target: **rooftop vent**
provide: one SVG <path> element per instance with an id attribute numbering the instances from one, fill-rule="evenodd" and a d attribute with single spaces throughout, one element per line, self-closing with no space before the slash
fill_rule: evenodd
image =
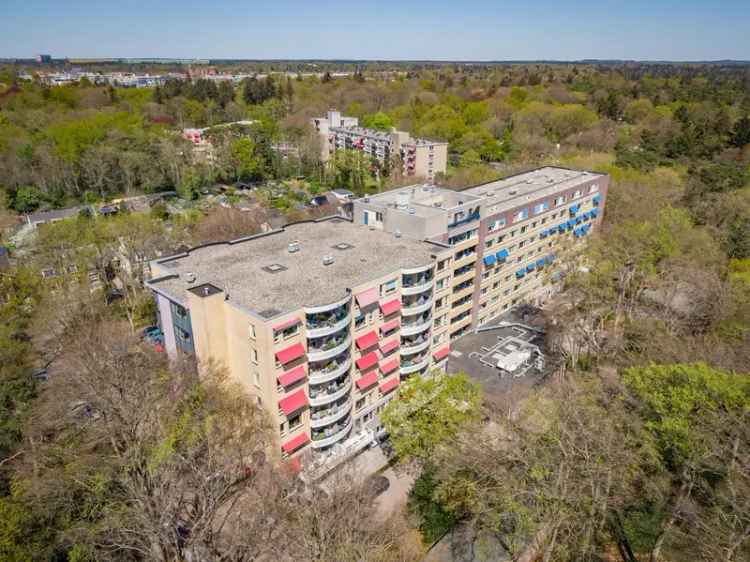
<path id="1" fill-rule="evenodd" d="M 327 255 L 323 256 L 322 261 L 323 265 L 327 266 L 333 264 L 335 260 L 333 256 L 331 255 Z"/>
<path id="2" fill-rule="evenodd" d="M 512 196 L 517 194 L 517 190 L 511 190 L 507 193 Z"/>
<path id="3" fill-rule="evenodd" d="M 291 253 L 299 252 L 300 248 L 299 242 L 298 241 L 294 241 L 288 244 L 288 252 Z"/>
<path id="4" fill-rule="evenodd" d="M 274 274 L 287 270 L 287 268 L 286 267 L 281 265 L 282 264 L 269 264 L 271 265 L 263 266 L 261 269 L 269 273 Z"/>
<path id="5" fill-rule="evenodd" d="M 526 184 L 533 184 L 533 179 L 527 179 L 526 182 Z"/>
<path id="6" fill-rule="evenodd" d="M 412 208 L 409 208 L 408 211 L 409 214 L 412 215 L 416 214 L 416 209 Z"/>
<path id="7" fill-rule="evenodd" d="M 191 284 L 195 282 L 196 280 L 196 275 L 192 272 L 187 272 L 185 275 L 185 276 L 187 283 Z"/>
<path id="8" fill-rule="evenodd" d="M 396 238 L 401 238 L 402 234 L 400 230 L 398 229 L 397 228 L 394 232 L 395 239 Z"/>
<path id="9" fill-rule="evenodd" d="M 353 245 L 350 244 L 345 242 L 341 242 L 332 246 L 333 249 L 339 250 L 344 251 L 342 250 L 347 250 L 353 248 Z"/>

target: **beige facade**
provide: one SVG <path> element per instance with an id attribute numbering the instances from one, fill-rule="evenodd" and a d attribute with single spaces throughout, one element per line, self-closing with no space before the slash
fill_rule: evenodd
<path id="1" fill-rule="evenodd" d="M 158 296 L 160 320 L 169 353 L 194 352 L 202 365 L 214 362 L 225 367 L 231 378 L 259 400 L 277 429 L 278 454 L 284 459 L 301 457 L 308 467 L 346 456 L 370 443 L 380 430 L 378 415 L 387 402 L 397 396 L 399 383 L 409 376 L 422 376 L 445 365 L 451 342 L 520 303 L 542 304 L 558 287 L 560 264 L 568 249 L 583 242 L 601 223 L 608 181 L 605 175 L 545 168 L 461 192 L 421 186 L 354 201 L 354 223 L 338 218 L 301 223 L 255 237 L 197 248 L 151 264 L 154 277 L 148 284 Z"/>
<path id="2" fill-rule="evenodd" d="M 338 150 L 360 150 L 382 162 L 387 160 L 394 164 L 400 162 L 403 174 L 432 182 L 438 173 L 445 173 L 447 168 L 448 143 L 412 138 L 409 133 L 393 129 L 387 132 L 359 127 L 357 118 L 342 116 L 339 112 L 329 111 L 327 117 L 315 118 L 311 121 L 321 138 L 321 159 L 326 162 Z"/>

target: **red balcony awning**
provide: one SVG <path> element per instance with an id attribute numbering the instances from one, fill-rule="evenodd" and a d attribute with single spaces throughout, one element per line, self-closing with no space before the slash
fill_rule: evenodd
<path id="1" fill-rule="evenodd" d="M 280 331 L 300 323 L 302 321 L 298 318 L 293 318 L 286 321 L 280 323 L 273 326 L 273 331 Z"/>
<path id="2" fill-rule="evenodd" d="M 384 316 L 388 316 L 394 313 L 399 310 L 400 310 L 401 306 L 401 302 L 399 298 L 397 298 L 384 303 L 380 303 L 380 307 L 382 312 Z"/>
<path id="3" fill-rule="evenodd" d="M 305 378 L 306 374 L 305 367 L 304 363 L 282 374 L 278 378 L 278 382 L 284 387 L 289 386 Z"/>
<path id="4" fill-rule="evenodd" d="M 400 347 L 400 342 L 398 338 L 396 338 L 383 343 L 381 343 L 380 347 L 381 353 L 386 354 Z"/>
<path id="5" fill-rule="evenodd" d="M 375 365 L 378 361 L 378 357 L 377 353 L 373 351 L 364 356 L 357 359 L 356 364 L 358 368 L 362 371 L 366 370 L 370 368 Z"/>
<path id="6" fill-rule="evenodd" d="M 381 373 L 385 375 L 393 371 L 397 368 L 399 364 L 399 358 L 395 358 L 385 363 L 381 363 L 379 367 Z"/>
<path id="7" fill-rule="evenodd" d="M 380 391 L 384 394 L 389 392 L 396 388 L 399 385 L 400 381 L 399 377 L 394 377 L 380 384 Z"/>
<path id="8" fill-rule="evenodd" d="M 310 438 L 306 433 L 301 433 L 301 434 L 284 443 L 281 448 L 288 454 L 290 454 L 301 447 L 309 442 Z"/>
<path id="9" fill-rule="evenodd" d="M 306 395 L 304 389 L 299 389 L 299 390 L 279 401 L 279 406 L 286 416 L 287 416 L 308 405 L 308 400 Z"/>
<path id="10" fill-rule="evenodd" d="M 450 347 L 451 346 L 447 345 L 446 346 L 436 352 L 433 353 L 433 356 L 434 360 L 438 361 L 442 359 L 448 355 L 450 351 Z"/>
<path id="11" fill-rule="evenodd" d="M 380 329 L 382 333 L 386 333 L 389 332 L 394 329 L 398 328 L 400 324 L 400 318 L 395 318 L 397 319 L 392 320 L 381 325 Z"/>
<path id="12" fill-rule="evenodd" d="M 305 352 L 304 346 L 300 343 L 296 343 L 286 348 L 276 352 L 276 357 L 279 362 L 284 365 L 298 358 L 303 356 Z"/>
<path id="13" fill-rule="evenodd" d="M 378 378 L 378 371 L 374 370 L 369 373 L 359 378 L 356 382 L 356 384 L 360 390 L 363 390 L 370 387 L 377 382 Z"/>
<path id="14" fill-rule="evenodd" d="M 373 330 L 361 336 L 355 340 L 358 349 L 362 350 L 367 349 L 373 346 L 377 343 L 379 338 L 377 332 Z"/>
<path id="15" fill-rule="evenodd" d="M 364 308 L 374 303 L 378 300 L 378 290 L 376 286 L 354 296 L 360 308 Z"/>

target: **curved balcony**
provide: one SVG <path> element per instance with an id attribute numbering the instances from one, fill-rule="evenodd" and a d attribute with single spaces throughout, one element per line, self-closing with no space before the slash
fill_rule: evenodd
<path id="1" fill-rule="evenodd" d="M 418 314 L 426 311 L 431 309 L 433 304 L 432 298 L 427 298 L 426 301 L 420 304 L 416 304 L 409 306 L 403 305 L 401 312 L 402 316 L 408 316 Z"/>
<path id="2" fill-rule="evenodd" d="M 347 313 L 343 318 L 338 319 L 334 317 L 327 321 L 312 323 L 308 320 L 306 327 L 307 337 L 312 338 L 321 337 L 335 333 L 350 324 L 351 318 L 350 314 Z"/>
<path id="3" fill-rule="evenodd" d="M 336 389 L 330 392 L 327 391 L 314 394 L 314 390 L 311 386 L 310 393 L 309 402 L 311 406 L 321 406 L 335 401 L 345 396 L 350 392 L 352 385 L 351 379 L 349 378 Z"/>
<path id="4" fill-rule="evenodd" d="M 401 272 L 403 276 L 413 275 L 422 273 L 433 270 L 434 264 L 431 264 L 426 265 L 413 268 L 402 269 Z"/>
<path id="5" fill-rule="evenodd" d="M 347 335 L 340 343 L 334 344 L 330 347 L 315 348 L 308 346 L 308 352 L 307 354 L 309 362 L 322 361 L 332 358 L 351 348 L 351 336 Z"/>
<path id="6" fill-rule="evenodd" d="M 411 344 L 406 344 L 402 341 L 400 352 L 401 356 L 417 353 L 426 349 L 430 346 L 430 340 L 427 336 L 423 342 Z"/>
<path id="7" fill-rule="evenodd" d="M 401 328 L 401 336 L 407 336 L 417 334 L 429 329 L 432 324 L 432 316 L 428 315 L 427 319 L 421 319 L 420 321 L 412 323 L 402 323 Z"/>
<path id="8" fill-rule="evenodd" d="M 323 384 L 333 380 L 347 373 L 351 367 L 352 361 L 350 356 L 337 363 L 333 362 L 331 367 L 327 369 L 317 370 L 310 369 L 308 375 L 309 383 L 310 385 Z"/>
<path id="9" fill-rule="evenodd" d="M 433 280 L 431 279 L 427 281 L 420 284 L 409 286 L 402 286 L 401 291 L 402 295 L 410 295 L 419 294 L 427 291 L 432 289 L 433 285 Z"/>
<path id="10" fill-rule="evenodd" d="M 326 410 L 323 416 L 315 418 L 313 417 L 319 412 L 311 412 L 310 424 L 311 428 L 318 428 L 327 426 L 339 420 L 351 412 L 351 400 L 348 400 L 340 406 Z"/>
<path id="11" fill-rule="evenodd" d="M 327 447 L 344 439 L 348 434 L 352 426 L 352 421 L 350 417 L 345 424 L 343 424 L 339 430 L 326 435 L 322 432 L 318 433 L 316 437 L 316 432 L 312 432 L 312 447 L 317 449 Z"/>
<path id="12" fill-rule="evenodd" d="M 306 315 L 310 315 L 332 311 L 339 307 L 349 304 L 351 300 L 351 296 L 349 295 L 341 300 L 330 304 L 313 307 L 304 307 L 304 311 Z"/>
<path id="13" fill-rule="evenodd" d="M 428 353 L 423 358 L 413 363 L 404 364 L 402 363 L 400 367 L 400 374 L 404 375 L 413 373 L 421 370 L 428 367 L 430 358 Z"/>

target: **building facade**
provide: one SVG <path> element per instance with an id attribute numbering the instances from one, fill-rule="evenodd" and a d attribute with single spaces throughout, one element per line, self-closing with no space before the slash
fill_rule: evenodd
<path id="1" fill-rule="evenodd" d="M 321 139 L 321 158 L 326 162 L 339 149 L 360 150 L 381 162 L 401 163 L 403 175 L 418 177 L 433 182 L 437 173 L 445 173 L 447 165 L 447 155 L 448 143 L 412 138 L 409 133 L 393 129 L 388 132 L 359 127 L 357 118 L 344 116 L 336 111 L 329 111 L 326 118 L 314 118 L 312 122 Z"/>
<path id="2" fill-rule="evenodd" d="M 609 177 L 604 175 L 553 168 L 542 169 L 459 192 L 424 185 L 401 189 L 354 201 L 354 221 L 337 217 L 295 224 L 265 234 L 219 244 L 210 244 L 153 263 L 150 287 L 155 293 L 167 353 L 193 353 L 203 365 L 213 359 L 226 367 L 230 375 L 265 408 L 277 427 L 279 454 L 283 459 L 303 456 L 309 464 L 367 446 L 379 430 L 378 412 L 397 394 L 400 381 L 444 367 L 452 341 L 522 301 L 541 304 L 556 290 L 557 260 L 567 246 L 582 243 L 601 222 Z"/>

